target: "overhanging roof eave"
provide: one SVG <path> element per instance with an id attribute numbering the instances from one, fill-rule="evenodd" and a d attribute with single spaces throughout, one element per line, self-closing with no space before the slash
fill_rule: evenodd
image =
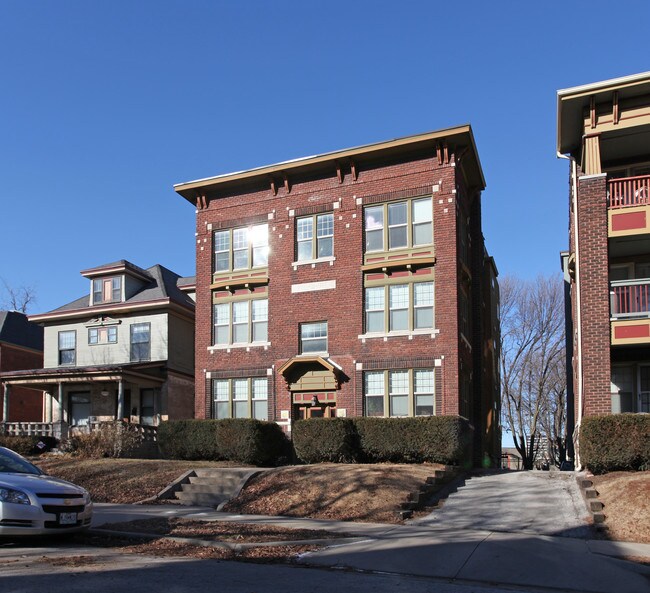
<path id="1" fill-rule="evenodd" d="M 242 182 L 282 172 L 287 172 L 316 168 L 322 164 L 340 159 L 377 155 L 410 147 L 416 148 L 446 138 L 467 135 L 474 157 L 481 189 L 485 189 L 485 181 L 472 130 L 469 124 L 463 125 L 371 144 L 290 160 L 274 164 L 231 173 L 196 180 L 173 185 L 174 190 L 190 202 L 194 203 L 196 190 L 227 183 Z"/>

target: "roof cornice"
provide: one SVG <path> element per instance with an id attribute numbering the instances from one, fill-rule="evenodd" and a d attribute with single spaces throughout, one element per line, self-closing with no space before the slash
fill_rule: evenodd
<path id="1" fill-rule="evenodd" d="M 102 307 L 91 307 L 80 309 L 31 315 L 27 318 L 35 323 L 72 319 L 106 313 L 113 313 L 120 314 L 138 311 L 156 309 L 163 306 L 176 311 L 183 312 L 193 318 L 194 316 L 194 308 L 189 306 L 184 306 L 168 298 L 136 303 L 115 303 Z"/>
<path id="2" fill-rule="evenodd" d="M 266 179 L 270 175 L 282 173 L 288 174 L 303 170 L 315 169 L 327 163 L 343 159 L 363 156 L 365 158 L 373 157 L 380 158 L 384 154 L 394 153 L 435 145 L 436 141 L 450 140 L 466 136 L 476 159 L 477 172 L 483 189 L 485 182 L 471 127 L 469 124 L 448 128 L 426 133 L 399 138 L 388 141 L 373 143 L 356 147 L 286 161 L 274 164 L 196 180 L 173 185 L 174 190 L 193 204 L 197 191 L 226 184 L 240 183 L 257 179 Z"/>

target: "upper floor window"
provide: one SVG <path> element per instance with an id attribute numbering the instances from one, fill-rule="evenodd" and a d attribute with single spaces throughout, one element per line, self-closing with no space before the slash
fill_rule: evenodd
<path id="1" fill-rule="evenodd" d="M 114 326 L 107 327 L 89 328 L 88 333 L 88 342 L 90 345 L 114 343 L 117 343 L 117 327 Z"/>
<path id="2" fill-rule="evenodd" d="M 73 331 L 62 331 L 58 332 L 58 353 L 59 351 L 58 362 L 59 365 L 74 365 L 76 361 L 76 331 L 72 330 Z"/>
<path id="3" fill-rule="evenodd" d="M 227 418 L 254 418 L 260 420 L 268 420 L 268 378 L 238 378 L 236 379 L 215 379 L 212 383 L 213 407 L 213 417 L 218 419 Z"/>
<path id="4" fill-rule="evenodd" d="M 364 412 L 366 416 L 388 416 L 392 417 L 415 416 L 428 416 L 434 414 L 434 369 L 404 369 L 403 370 L 379 371 L 365 372 L 364 377 Z"/>
<path id="5" fill-rule="evenodd" d="M 300 326 L 300 349 L 301 353 L 323 352 L 327 352 L 328 348 L 328 333 L 327 322 L 318 322 L 314 323 L 302 323 Z"/>
<path id="6" fill-rule="evenodd" d="M 242 300 L 213 304 L 213 322 L 214 326 L 213 341 L 214 345 L 245 344 L 260 342 L 266 343 L 268 339 L 268 299 L 248 299 Z"/>
<path id="7" fill-rule="evenodd" d="M 297 218 L 296 223 L 297 261 L 306 261 L 333 256 L 333 245 L 334 217 L 332 213 L 328 213 L 317 215 Z"/>
<path id="8" fill-rule="evenodd" d="M 217 272 L 264 267 L 268 265 L 268 224 L 261 224 L 252 226 L 214 231 L 214 271 Z"/>
<path id="9" fill-rule="evenodd" d="M 135 362 L 140 361 L 148 361 L 151 357 L 151 324 L 147 322 L 145 323 L 140 323 L 132 324 L 130 328 L 130 341 L 131 351 L 130 360 Z"/>
<path id="10" fill-rule="evenodd" d="M 433 244 L 433 214 L 431 198 L 419 198 L 404 201 L 368 206 L 364 210 L 365 248 L 367 252 L 374 251 L 384 251 Z"/>
<path id="11" fill-rule="evenodd" d="M 418 282 L 405 284 L 390 284 L 383 286 L 369 287 L 365 289 L 365 332 L 370 333 L 382 333 L 398 331 L 409 331 L 421 329 L 430 329 L 434 327 L 434 282 Z"/>
<path id="12" fill-rule="evenodd" d="M 118 302 L 122 300 L 122 280 L 120 276 L 108 278 L 93 279 L 93 304 L 98 304 L 114 302 Z"/>

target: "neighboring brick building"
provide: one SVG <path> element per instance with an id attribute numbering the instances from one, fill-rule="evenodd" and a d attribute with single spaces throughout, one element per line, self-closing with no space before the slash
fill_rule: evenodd
<path id="1" fill-rule="evenodd" d="M 573 373 L 569 378 L 569 420 L 578 427 L 583 416 L 625 412 L 650 412 L 650 73 L 646 73 L 558 91 L 558 155 L 567 155 L 571 161 L 570 182 L 569 234 L 570 248 L 562 256 L 570 302 L 567 328 L 567 352 Z"/>
<path id="2" fill-rule="evenodd" d="M 29 321 L 25 314 L 15 311 L 0 311 L 0 372 L 6 372 L 37 367 L 43 365 L 43 328 L 36 324 Z M 43 394 L 30 389 L 16 388 L 8 407 L 7 418 L 4 418 L 4 404 L 0 410 L 0 421 L 41 421 L 43 412 Z"/>
<path id="3" fill-rule="evenodd" d="M 481 228 L 481 193 L 485 184 L 470 126 L 463 126 L 176 185 L 175 190 L 197 208 L 196 343 L 196 417 L 252 417 L 275 420 L 290 432 L 292 420 L 305 417 L 360 416 L 466 415 L 476 427 L 475 452 L 477 460 L 486 453 L 500 457 L 498 354 L 499 333 L 497 269 L 485 249 Z"/>

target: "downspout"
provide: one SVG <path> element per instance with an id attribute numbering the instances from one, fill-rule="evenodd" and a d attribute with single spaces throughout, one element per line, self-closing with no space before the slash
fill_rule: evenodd
<path id="1" fill-rule="evenodd" d="M 581 422 L 583 409 L 583 383 L 582 360 L 582 334 L 581 311 L 581 295 L 580 274 L 579 239 L 577 189 L 577 166 L 574 157 L 563 155 L 559 151 L 556 153 L 558 158 L 569 160 L 571 164 L 571 174 L 573 223 L 575 248 L 575 273 L 576 295 L 576 315 L 577 317 L 575 326 L 577 330 L 577 371 L 576 375 L 577 383 L 578 405 L 575 411 L 575 422 L 573 435 L 575 458 L 574 462 L 576 469 L 581 469 L 579 453 L 579 430 Z"/>

